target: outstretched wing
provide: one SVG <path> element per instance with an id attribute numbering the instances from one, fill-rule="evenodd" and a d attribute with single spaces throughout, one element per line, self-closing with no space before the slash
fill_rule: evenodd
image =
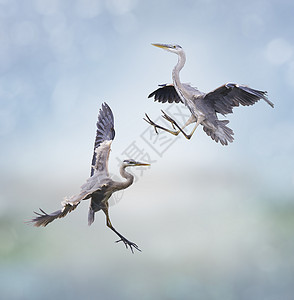
<path id="1" fill-rule="evenodd" d="M 99 175 L 100 174 L 96 173 L 87 179 L 86 183 L 81 186 L 81 192 L 78 194 L 70 197 L 66 197 L 62 203 L 62 209 L 61 209 L 49 214 L 47 214 L 44 210 L 40 209 L 40 212 L 34 212 L 37 216 L 27 223 L 33 223 L 34 226 L 38 227 L 42 226 L 43 228 L 56 219 L 65 217 L 69 213 L 76 209 L 76 208 L 80 203 L 83 200 L 90 198 L 95 191 L 101 190 L 106 187 L 107 187 L 107 183 L 102 184 L 99 180 Z"/>
<path id="2" fill-rule="evenodd" d="M 111 145 L 112 142 L 115 136 L 114 123 L 114 119 L 113 114 L 109 106 L 105 103 L 103 103 L 98 115 L 98 120 L 96 124 L 97 128 L 95 141 L 94 146 L 94 150 L 91 167 L 91 176 L 93 176 L 95 172 L 99 172 L 99 178 L 109 177 L 108 168 L 108 161 Z"/>
<path id="3" fill-rule="evenodd" d="M 150 98 L 154 97 L 154 101 L 157 101 L 163 103 L 167 103 L 165 102 L 171 103 L 175 102 L 176 103 L 183 102 L 180 98 L 174 87 L 174 85 L 170 84 L 163 84 L 158 86 L 161 86 L 147 97 Z"/>
<path id="4" fill-rule="evenodd" d="M 80 202 L 79 203 L 74 205 L 68 204 L 67 204 L 60 210 L 54 212 L 50 214 L 47 214 L 44 210 L 40 209 L 40 213 L 38 212 L 34 212 L 37 216 L 30 221 L 28 222 L 33 223 L 34 226 L 39 227 L 44 227 L 56 219 L 65 217 L 65 216 L 76 208 Z"/>
<path id="5" fill-rule="evenodd" d="M 270 106 L 274 107 L 274 104 L 270 101 L 268 99 L 265 91 L 261 91 L 250 88 L 246 86 L 232 83 L 227 83 L 218 88 L 213 91 L 206 94 L 204 100 L 208 102 L 214 107 L 215 111 L 219 113 L 224 115 L 233 112 L 232 109 L 240 105 L 247 106 L 254 104 L 261 99 L 267 102 Z"/>
<path id="6" fill-rule="evenodd" d="M 86 186 L 91 177 L 87 180 L 87 182 L 80 188 L 82 189 L 80 193 L 76 195 L 72 196 L 68 198 L 66 197 L 62 203 L 62 209 L 61 209 L 49 214 L 47 214 L 44 210 L 40 209 L 40 212 L 34 212 L 37 216 L 31 220 L 30 219 L 29 223 L 33 223 L 34 226 L 38 227 L 42 226 L 44 227 L 56 219 L 65 217 L 66 215 L 76 209 L 76 208 L 80 203 L 83 200 L 89 198 L 94 191 L 100 187 L 94 187 L 94 184 L 90 185 L 90 187 Z"/>

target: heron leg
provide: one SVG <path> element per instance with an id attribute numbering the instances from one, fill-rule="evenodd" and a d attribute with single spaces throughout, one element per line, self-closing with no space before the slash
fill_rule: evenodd
<path id="1" fill-rule="evenodd" d="M 145 121 L 154 127 L 156 133 L 158 134 L 158 130 L 156 129 L 161 129 L 172 134 L 177 136 L 180 132 L 181 131 L 173 131 L 163 127 L 159 125 L 158 125 L 151 120 L 147 114 L 145 114 L 147 119 L 143 118 Z"/>
<path id="2" fill-rule="evenodd" d="M 191 138 L 199 124 L 203 121 L 204 121 L 205 118 L 203 117 L 199 117 L 195 125 L 195 126 L 189 135 L 185 135 L 186 138 L 189 139 Z"/>
<path id="3" fill-rule="evenodd" d="M 199 124 L 205 119 L 205 118 L 201 116 L 196 119 L 196 117 L 192 115 L 188 120 L 183 127 L 181 127 L 177 124 L 175 120 L 174 120 L 163 111 L 162 110 L 163 115 L 163 119 L 164 118 L 168 121 L 172 123 L 173 127 L 175 126 L 176 127 L 180 130 L 177 131 L 177 133 L 181 132 L 187 139 L 190 139 L 194 133 Z M 190 134 L 186 134 L 183 130 L 185 127 L 194 122 L 197 120 L 195 126 L 191 132 Z"/>
<path id="4" fill-rule="evenodd" d="M 106 216 L 106 223 L 107 227 L 108 227 L 117 234 L 120 238 L 116 243 L 120 242 L 121 241 L 125 244 L 126 248 L 130 247 L 131 252 L 134 253 L 133 248 L 134 248 L 139 251 L 141 251 L 138 246 L 134 243 L 130 241 L 120 234 L 113 226 L 110 220 L 108 211 L 108 207 L 104 207 L 106 208 L 102 208 L 102 209 Z"/>

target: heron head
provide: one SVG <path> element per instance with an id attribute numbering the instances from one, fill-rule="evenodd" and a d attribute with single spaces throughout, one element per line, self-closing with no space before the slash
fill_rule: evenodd
<path id="1" fill-rule="evenodd" d="M 182 47 L 180 45 L 174 44 L 164 44 L 154 43 L 156 44 L 152 44 L 152 45 L 163 49 L 170 52 L 178 54 L 183 51 Z"/>
<path id="2" fill-rule="evenodd" d="M 125 167 L 134 166 L 150 166 L 150 164 L 139 162 L 132 159 L 127 159 L 123 161 L 123 163 Z"/>

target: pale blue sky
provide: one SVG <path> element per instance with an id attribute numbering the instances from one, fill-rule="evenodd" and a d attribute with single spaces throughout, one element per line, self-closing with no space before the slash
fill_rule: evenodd
<path id="1" fill-rule="evenodd" d="M 201 299 L 289 299 L 293 292 L 293 259 L 282 260 L 293 252 L 293 197 L 294 181 L 293 160 L 294 70 L 294 1 L 231 1 L 199 0 L 193 1 L 83 0 L 0 0 L 0 136 L 1 144 L 0 167 L 0 209 L 2 244 L 0 252 L 3 257 L 2 290 L 7 299 L 22 299 L 21 294 L 32 300 L 36 289 L 44 299 L 52 299 L 46 291 L 52 282 L 53 295 L 62 295 L 63 299 L 87 294 L 93 298 L 95 278 L 99 281 L 97 287 L 107 299 L 117 299 L 119 292 L 101 288 L 111 281 L 122 291 L 119 299 L 157 299 L 193 299 L 192 292 Z M 172 69 L 176 62 L 176 56 L 151 46 L 153 42 L 178 43 L 186 50 L 187 62 L 181 74 L 182 82 L 188 82 L 206 92 L 230 81 L 268 91 L 269 98 L 275 105 L 274 110 L 262 101 L 251 107 L 236 108 L 233 115 L 227 116 L 235 133 L 235 142 L 226 147 L 216 144 L 199 127 L 190 141 L 180 138 L 163 151 L 163 146 L 151 147 L 155 140 L 146 141 L 149 126 L 142 119 L 146 112 L 155 119 L 160 116 L 160 110 L 169 108 L 146 97 L 160 84 L 170 82 Z M 89 175 L 98 109 L 105 100 L 110 105 L 115 116 L 116 135 L 110 158 L 110 172 L 118 176 L 118 161 L 133 149 L 133 154 L 153 161 L 151 169 L 134 172 L 139 180 L 119 198 L 119 204 L 111 206 L 112 221 L 120 231 L 144 249 L 143 254 L 129 255 L 122 246 L 114 244 L 115 236 L 104 227 L 104 215 L 100 214 L 91 228 L 87 227 L 87 203 L 63 220 L 44 229 L 25 227 L 22 222 L 39 207 L 49 211 L 58 209 L 63 196 L 74 194 Z M 76 284 L 76 290 L 66 291 L 61 283 L 64 276 Z M 68 274 L 68 265 L 88 280 L 80 281 L 78 275 Z M 58 265 L 56 278 L 53 266 L 56 261 Z M 28 265 L 33 269 L 27 274 Z"/>

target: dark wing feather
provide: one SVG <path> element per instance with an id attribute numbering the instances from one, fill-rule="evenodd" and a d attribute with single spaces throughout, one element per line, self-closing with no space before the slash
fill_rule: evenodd
<path id="1" fill-rule="evenodd" d="M 34 212 L 37 216 L 30 221 L 28 222 L 33 223 L 34 226 L 39 227 L 44 227 L 56 219 L 65 217 L 67 214 L 74 210 L 75 210 L 79 203 L 74 205 L 68 204 L 67 204 L 60 210 L 54 212 L 50 214 L 47 214 L 44 210 L 40 209 L 41 213 L 35 212 Z"/>
<path id="2" fill-rule="evenodd" d="M 240 104 L 244 106 L 248 106 L 254 104 L 261 99 L 267 102 L 270 106 L 274 107 L 274 104 L 270 101 L 268 99 L 265 91 L 261 91 L 253 89 L 243 85 L 239 85 L 231 83 L 228 83 L 224 85 L 205 95 L 204 100 L 208 102 L 214 107 L 215 111 L 224 115 L 232 112 L 233 108 L 239 106 Z"/>
<path id="3" fill-rule="evenodd" d="M 173 85 L 171 84 L 162 84 L 164 85 L 159 85 L 160 87 L 149 95 L 148 98 L 154 97 L 154 101 L 157 101 L 163 103 L 167 103 L 165 102 L 171 103 L 175 102 L 176 103 L 183 102 L 178 95 Z"/>
<path id="4" fill-rule="evenodd" d="M 114 117 L 112 112 L 109 106 L 105 103 L 103 103 L 98 115 L 98 120 L 96 124 L 97 128 L 95 141 L 94 146 L 94 150 L 91 167 L 91 176 L 93 176 L 95 170 L 103 171 L 104 170 L 108 173 L 107 169 L 108 157 L 110 149 L 111 141 L 115 138 L 114 121 Z M 109 141 L 109 143 L 106 145 L 102 143 L 106 141 Z"/>

